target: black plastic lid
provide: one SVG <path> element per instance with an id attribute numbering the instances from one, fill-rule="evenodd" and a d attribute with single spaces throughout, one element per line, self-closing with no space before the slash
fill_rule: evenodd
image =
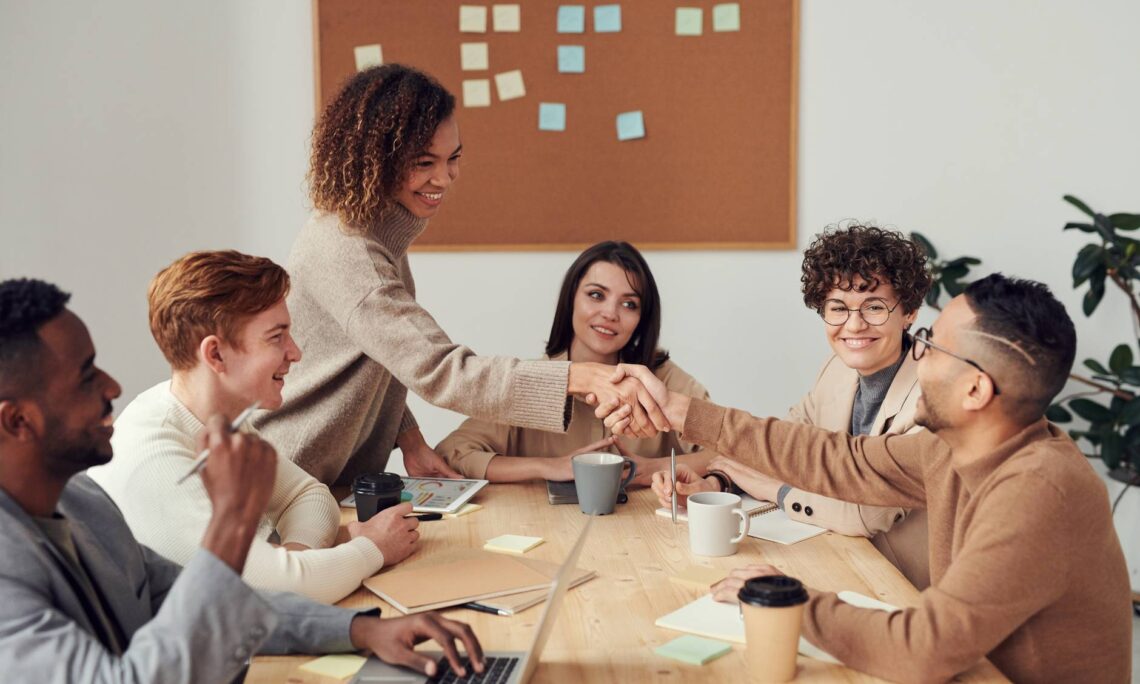
<path id="1" fill-rule="evenodd" d="M 798 605 L 804 603 L 808 600 L 808 593 L 800 581 L 794 578 L 780 575 L 758 577 L 747 580 L 743 588 L 739 591 L 738 596 L 741 603 L 766 607 L 784 607 Z"/>
<path id="2" fill-rule="evenodd" d="M 358 475 L 353 481 L 353 493 L 374 495 L 401 491 L 403 487 L 402 479 L 395 473 L 382 472 Z"/>

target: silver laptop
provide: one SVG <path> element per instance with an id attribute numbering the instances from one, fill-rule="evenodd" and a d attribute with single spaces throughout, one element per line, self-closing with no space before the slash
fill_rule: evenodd
<path id="1" fill-rule="evenodd" d="M 570 585 L 578 560 L 594 518 L 590 516 L 581 531 L 577 540 L 554 580 L 533 640 L 527 652 L 512 651 L 484 652 L 486 669 L 482 675 L 477 674 L 465 661 L 468 676 L 460 678 L 453 673 L 448 662 L 441 652 L 426 652 L 424 654 L 438 659 L 438 674 L 433 678 L 407 668 L 386 664 L 374 656 L 370 657 L 350 684 L 377 684 L 381 683 L 418 684 L 429 681 L 444 684 L 454 682 L 488 684 L 526 684 L 538 666 L 541 653 L 551 633 L 563 599 Z"/>

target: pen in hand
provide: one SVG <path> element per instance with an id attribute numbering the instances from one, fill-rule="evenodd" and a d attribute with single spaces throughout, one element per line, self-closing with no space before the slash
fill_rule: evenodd
<path id="1" fill-rule="evenodd" d="M 673 524 L 677 523 L 678 508 L 677 493 L 676 460 L 675 447 L 671 451 L 670 472 L 672 485 L 671 494 L 672 520 Z"/>
<path id="2" fill-rule="evenodd" d="M 229 428 L 231 433 L 238 430 L 260 406 L 260 401 L 255 401 L 233 420 Z M 176 484 L 180 484 L 199 471 L 204 465 L 210 449 L 207 447 L 201 451 L 195 459 L 190 470 L 178 479 Z"/>

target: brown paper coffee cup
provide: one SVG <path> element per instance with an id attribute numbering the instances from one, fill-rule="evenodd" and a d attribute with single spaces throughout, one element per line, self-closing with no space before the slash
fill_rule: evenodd
<path id="1" fill-rule="evenodd" d="M 791 681 L 796 674 L 796 659 L 804 606 L 808 598 L 807 592 L 798 580 L 784 576 L 765 576 L 748 580 L 738 594 L 745 628 L 746 656 L 750 682 L 767 684 Z"/>

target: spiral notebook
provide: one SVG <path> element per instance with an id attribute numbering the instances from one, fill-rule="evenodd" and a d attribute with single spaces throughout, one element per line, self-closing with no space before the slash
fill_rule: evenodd
<path id="1" fill-rule="evenodd" d="M 775 503 L 758 500 L 748 495 L 742 495 L 741 507 L 750 519 L 748 536 L 787 545 L 793 544 L 816 536 L 826 531 L 824 528 L 790 519 L 784 511 L 779 509 Z M 658 516 L 671 519 L 671 509 L 662 507 L 655 510 Z M 684 508 L 678 508 L 678 520 L 687 521 L 687 514 Z"/>
<path id="2" fill-rule="evenodd" d="M 741 507 L 747 516 L 752 517 L 765 514 L 779 509 L 775 503 L 759 500 L 747 495 L 741 495 Z M 672 519 L 671 509 L 667 507 L 662 507 L 655 510 L 656 515 Z M 688 521 L 686 509 L 683 506 L 678 508 L 678 513 L 677 517 L 679 521 Z"/>

